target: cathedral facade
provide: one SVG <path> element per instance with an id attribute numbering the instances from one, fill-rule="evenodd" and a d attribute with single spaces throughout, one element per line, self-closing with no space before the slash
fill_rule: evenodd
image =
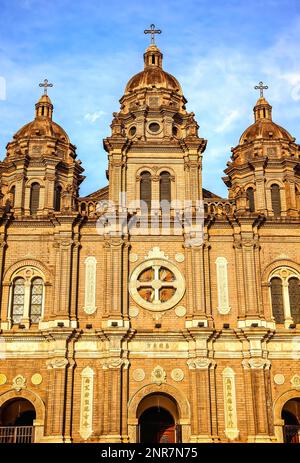
<path id="1" fill-rule="evenodd" d="M 0 164 L 1 194 L 0 250 L 1 272 L 0 303 L 0 442 L 298 442 L 300 429 L 300 148 L 289 132 L 272 121 L 272 108 L 262 93 L 254 108 L 254 123 L 244 131 L 226 166 L 224 181 L 228 189 L 228 200 L 204 189 L 202 185 L 202 158 L 205 154 L 206 140 L 201 137 L 193 114 L 186 111 L 186 100 L 177 79 L 163 70 L 163 55 L 153 41 L 144 54 L 144 70 L 130 79 L 111 125 L 111 135 L 103 141 L 108 157 L 107 186 L 85 197 L 79 196 L 79 187 L 84 178 L 83 169 L 68 135 L 53 119 L 53 106 L 46 89 L 36 105 L 34 120 L 19 130 L 8 144 L 5 158 Z"/>

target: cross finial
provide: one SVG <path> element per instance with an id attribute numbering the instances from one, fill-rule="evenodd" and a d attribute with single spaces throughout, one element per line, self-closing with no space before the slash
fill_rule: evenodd
<path id="1" fill-rule="evenodd" d="M 48 83 L 48 80 L 46 79 L 45 78 L 43 83 L 39 83 L 39 87 L 44 87 L 44 95 L 47 95 L 47 88 L 49 87 L 53 87 L 53 84 L 52 83 Z"/>
<path id="2" fill-rule="evenodd" d="M 155 44 L 155 34 L 161 34 L 162 31 L 158 29 L 155 29 L 155 25 L 153 24 L 151 24 L 150 27 L 150 29 L 146 30 L 144 30 L 144 34 L 151 34 L 151 44 Z"/>
<path id="3" fill-rule="evenodd" d="M 260 90 L 260 98 L 263 98 L 264 97 L 263 93 L 263 89 L 264 90 L 268 89 L 268 86 L 263 84 L 262 80 L 261 82 L 260 80 L 259 85 L 255 86 L 254 89 L 259 90 Z"/>

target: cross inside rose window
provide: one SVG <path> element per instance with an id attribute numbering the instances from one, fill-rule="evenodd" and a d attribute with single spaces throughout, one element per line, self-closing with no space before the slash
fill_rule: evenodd
<path id="1" fill-rule="evenodd" d="M 157 304 L 165 302 L 169 300 L 176 292 L 177 284 L 174 274 L 168 269 L 162 266 L 158 265 L 154 265 L 153 267 L 145 270 L 141 273 L 136 283 L 137 289 L 140 296 L 145 300 L 152 303 Z"/>
<path id="2" fill-rule="evenodd" d="M 181 299 L 184 292 L 184 282 L 181 274 L 176 267 L 169 262 L 165 262 L 161 260 L 156 259 L 148 263 L 145 263 L 140 266 L 133 272 L 130 284 L 130 291 L 133 298 L 143 307 L 153 310 L 164 310 L 173 306 Z"/>

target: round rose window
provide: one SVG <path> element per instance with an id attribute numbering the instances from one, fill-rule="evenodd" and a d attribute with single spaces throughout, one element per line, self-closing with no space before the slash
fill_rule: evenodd
<path id="1" fill-rule="evenodd" d="M 132 273 L 129 286 L 130 293 L 135 302 L 147 309 L 157 311 L 161 311 L 169 309 L 178 303 L 184 295 L 185 287 L 184 279 L 181 273 L 174 264 L 160 259 L 154 259 L 140 264 Z"/>
<path id="2" fill-rule="evenodd" d="M 155 133 L 159 132 L 160 128 L 160 125 L 158 123 L 154 122 L 153 122 L 149 124 L 149 130 L 154 133 Z"/>

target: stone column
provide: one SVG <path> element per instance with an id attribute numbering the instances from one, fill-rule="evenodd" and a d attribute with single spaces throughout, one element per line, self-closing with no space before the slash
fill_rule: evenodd
<path id="1" fill-rule="evenodd" d="M 196 318 L 201 318 L 206 317 L 205 295 L 205 291 L 204 276 L 205 275 L 203 259 L 203 246 L 193 246 L 191 250 L 192 256 L 192 272 L 194 307 L 193 316 Z"/>
<path id="2" fill-rule="evenodd" d="M 259 310 L 257 298 L 257 288 L 258 284 L 256 276 L 256 265 L 259 265 L 255 260 L 255 254 L 254 250 L 256 245 L 255 241 L 251 239 L 242 240 L 242 248 L 243 262 L 244 278 L 246 302 L 246 318 L 253 319 L 259 318 Z"/>
<path id="3" fill-rule="evenodd" d="M 255 173 L 255 178 L 256 194 L 255 198 L 257 203 L 255 206 L 256 210 L 259 212 L 266 214 L 268 209 L 266 197 L 265 182 L 264 172 L 260 171 Z"/>
<path id="4" fill-rule="evenodd" d="M 199 174 L 201 164 L 198 154 L 194 155 L 190 154 L 187 161 L 185 163 L 185 169 L 188 174 L 186 181 L 187 181 L 189 185 L 188 190 L 189 196 L 186 197 L 187 200 L 192 201 L 192 204 L 195 205 L 196 201 L 202 198 L 202 190 L 201 177 Z"/>
<path id="5" fill-rule="evenodd" d="M 244 319 L 246 314 L 246 307 L 245 286 L 244 281 L 243 262 L 243 258 L 242 247 L 240 239 L 238 236 L 235 236 L 234 244 L 233 245 L 235 252 L 235 257 L 236 279 L 237 294 L 238 310 L 238 318 Z"/>
<path id="6" fill-rule="evenodd" d="M 210 274 L 210 253 L 211 245 L 207 243 L 207 239 L 206 241 L 203 245 L 204 263 L 204 276 L 205 296 L 205 300 L 206 314 L 209 319 L 212 320 L 212 309 L 211 294 L 210 281 L 211 283 Z"/>
<path id="7" fill-rule="evenodd" d="M 6 314 L 8 313 L 7 310 L 7 304 L 9 303 L 8 298 L 9 300 L 9 286 L 7 285 L 6 284 L 4 288 L 3 281 L 3 277 L 5 258 L 5 254 L 7 246 L 6 238 L 5 238 L 4 234 L 0 236 L 0 322 L 7 319 Z M 2 328 L 2 324 L 1 322 L 1 326 Z"/>
<path id="8" fill-rule="evenodd" d="M 103 318 L 118 319 L 123 319 L 123 308 L 124 296 L 128 297 L 127 290 L 125 295 L 124 280 L 125 277 L 124 272 L 124 265 L 128 264 L 128 250 L 123 239 L 118 237 L 111 237 L 106 240 L 105 244 L 106 266 L 106 276 L 105 307 L 105 314 Z M 127 261 L 125 262 L 125 257 Z"/>
<path id="9" fill-rule="evenodd" d="M 215 366 L 215 362 L 207 358 L 196 357 L 188 360 L 187 363 L 190 370 L 190 378 L 192 386 L 192 397 L 190 398 L 192 414 L 192 429 L 191 442 L 213 442 L 212 430 L 211 399 L 210 368 Z"/>
<path id="10" fill-rule="evenodd" d="M 284 315 L 284 322 L 285 328 L 289 328 L 290 324 L 294 322 L 291 314 L 290 303 L 289 288 L 289 284 L 287 279 L 283 279 L 282 283 L 283 295 Z"/>
<path id="11" fill-rule="evenodd" d="M 269 371 L 271 363 L 269 360 L 262 358 L 250 358 L 252 359 L 242 361 L 243 366 L 246 370 L 250 370 L 250 376 L 251 386 L 254 422 L 254 426 L 255 434 L 248 434 L 248 442 L 270 442 L 272 437 L 270 434 L 272 426 L 270 421 L 271 411 L 270 389 L 268 383 L 266 383 L 266 378 L 268 378 L 269 372 L 266 376 L 266 371 Z"/>
<path id="12" fill-rule="evenodd" d="M 64 442 L 64 428 L 65 418 L 66 396 L 66 385 L 68 360 L 63 357 L 57 357 L 47 361 L 47 366 L 50 370 L 49 375 L 48 400 L 47 401 L 47 414 L 48 418 L 47 421 L 45 442 Z"/>
<path id="13" fill-rule="evenodd" d="M 53 211 L 54 207 L 54 192 L 55 178 L 56 180 L 55 173 L 55 166 L 50 166 L 52 167 L 51 169 L 47 168 L 46 173 L 44 178 L 45 182 L 44 198 L 44 202 L 43 211 L 44 215 L 47 215 L 49 211 Z"/>
<path id="14" fill-rule="evenodd" d="M 56 265 L 54 297 L 52 312 L 52 319 L 56 319 L 65 323 L 65 326 L 69 326 L 70 322 L 70 300 L 71 284 L 72 280 L 71 277 L 73 245 L 73 240 L 68 237 L 62 237 L 64 236 L 58 238 L 54 244 L 56 251 Z"/>
<path id="15" fill-rule="evenodd" d="M 286 204 L 288 215 L 293 216 L 297 216 L 298 214 L 297 207 L 295 182 L 294 173 L 293 169 L 292 168 L 292 172 L 289 172 L 286 177 L 285 182 L 285 186 Z"/>
<path id="16" fill-rule="evenodd" d="M 123 397 L 124 390 L 122 386 L 124 375 L 126 379 L 129 360 L 115 357 L 111 357 L 102 361 L 102 365 L 104 376 L 104 382 L 103 386 L 105 393 L 103 404 L 103 416 L 104 420 L 103 425 L 103 433 L 100 438 L 101 442 L 115 443 L 128 442 L 127 427 L 127 417 L 123 415 L 125 409 L 127 415 L 127 396 Z M 125 400 L 126 407 L 124 407 L 124 402 Z M 125 430 L 125 435 L 122 434 Z"/>
<path id="17" fill-rule="evenodd" d="M 73 256 L 72 272 L 71 285 L 72 291 L 71 289 L 71 294 L 70 313 L 71 325 L 75 327 L 77 326 L 77 322 L 78 294 L 78 290 L 79 268 L 79 261 L 81 245 L 79 241 L 77 236 L 74 241 L 73 248 Z"/>
<path id="18" fill-rule="evenodd" d="M 187 312 L 187 319 L 192 319 L 194 309 L 193 292 L 193 284 L 192 279 L 188 278 L 186 280 L 186 290 Z M 185 252 L 186 270 L 186 274 L 191 276 L 192 272 L 192 252 L 190 247 L 189 246 L 185 246 Z"/>
<path id="19" fill-rule="evenodd" d="M 20 215 L 24 212 L 26 199 L 30 202 L 30 198 L 25 198 L 26 187 L 25 189 L 25 187 L 26 177 L 23 171 L 24 167 L 22 166 L 21 165 L 15 175 L 16 186 L 15 195 L 15 199 L 14 203 L 15 203 L 14 209 L 15 215 Z M 29 211 L 29 202 L 28 203 L 28 213 Z M 30 193 L 30 189 L 26 189 L 29 191 L 29 195 Z"/>

